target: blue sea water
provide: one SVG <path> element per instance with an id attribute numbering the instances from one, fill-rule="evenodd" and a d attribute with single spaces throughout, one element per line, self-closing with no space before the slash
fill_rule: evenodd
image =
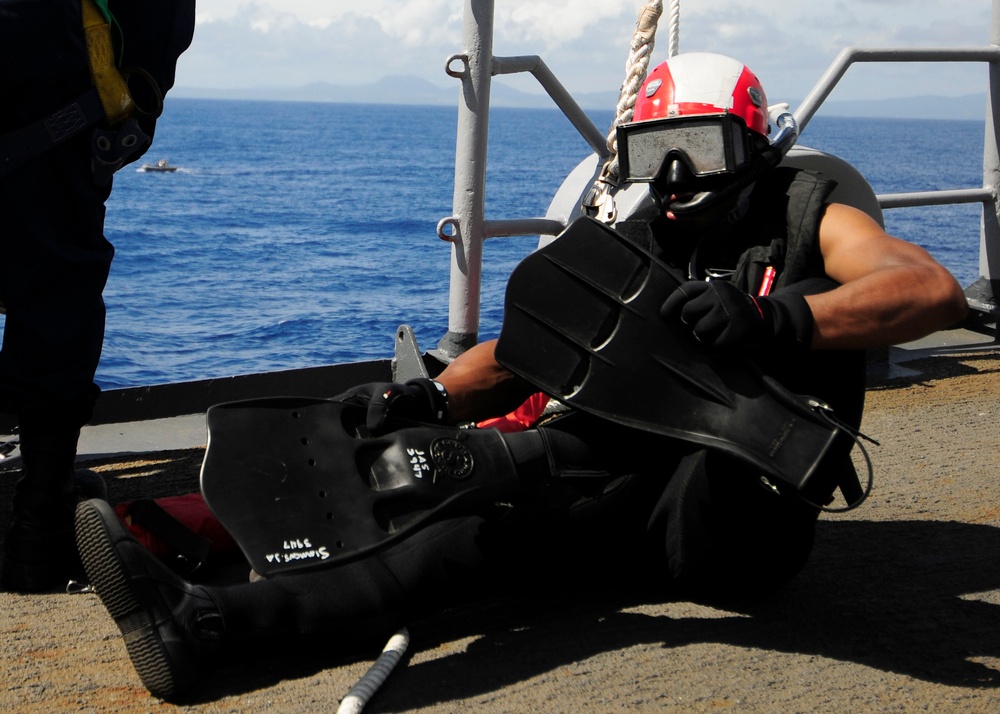
<path id="1" fill-rule="evenodd" d="M 105 229 L 117 252 L 105 295 L 108 308 L 107 334 L 97 382 L 104 388 L 145 385 L 391 356 L 396 326 L 411 323 L 423 348 L 432 348 L 446 331 L 450 245 L 435 236 L 438 219 L 451 214 L 456 120 L 455 108 L 169 99 L 147 161 L 163 157 L 182 168 L 174 174 L 140 173 L 129 167 L 117 174 Z M 983 123 L 816 118 L 809 125 L 801 143 L 837 154 L 859 167 L 878 192 L 981 186 Z M 541 216 L 565 175 L 591 151 L 559 111 L 497 108 L 491 118 L 486 197 L 488 219 Z M 886 212 L 888 231 L 925 246 L 966 285 L 977 277 L 979 205 Z M 536 246 L 534 237 L 492 239 L 485 244 L 481 339 L 497 335 L 505 280 L 515 263 Z M 591 115 L 603 131 L 613 118 L 610 111 Z"/>

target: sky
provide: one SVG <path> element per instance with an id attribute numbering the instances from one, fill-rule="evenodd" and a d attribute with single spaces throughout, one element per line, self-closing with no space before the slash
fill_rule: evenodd
<path id="1" fill-rule="evenodd" d="M 462 51 L 464 4 L 487 4 L 476 0 L 197 0 L 197 21 L 194 42 L 178 63 L 177 88 L 236 88 L 297 86 L 314 82 L 363 85 L 386 76 L 414 75 L 445 88 L 456 81 L 445 75 L 446 57 Z M 679 51 L 709 51 L 732 55 L 747 64 L 762 80 L 770 102 L 800 102 L 844 46 L 984 47 L 990 43 L 991 0 L 794 0 L 690 0 L 679 4 Z M 495 0 L 494 56 L 538 55 L 571 93 L 619 89 L 638 12 L 647 0 Z M 836 101 L 929 95 L 958 96 L 985 92 L 985 65 L 895 63 L 881 69 L 869 64 L 852 67 L 830 98 Z M 668 0 L 664 0 L 665 9 L 657 33 L 653 64 L 667 59 L 669 48 Z M 523 91 L 542 92 L 531 76 L 510 76 L 499 79 Z"/>

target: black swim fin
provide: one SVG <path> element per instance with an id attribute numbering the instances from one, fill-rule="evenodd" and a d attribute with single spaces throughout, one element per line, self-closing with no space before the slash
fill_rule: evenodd
<path id="1" fill-rule="evenodd" d="M 812 503 L 825 503 L 836 485 L 821 464 L 837 437 L 851 439 L 814 400 L 794 394 L 742 358 L 722 355 L 701 345 L 682 325 L 669 324 L 660 318 L 660 306 L 681 281 L 666 264 L 605 225 L 590 218 L 578 218 L 553 242 L 526 257 L 514 270 L 508 282 L 503 325 L 495 353 L 500 364 L 562 402 L 620 424 L 692 442 L 734 455 L 758 467 L 781 491 L 789 486 Z"/>
<path id="2" fill-rule="evenodd" d="M 455 514 L 475 513 L 518 492 L 517 468 L 505 440 L 498 431 L 415 425 L 373 438 L 365 428 L 366 408 L 334 401 L 308 398 L 272 398 L 215 405 L 207 411 L 209 439 L 201 473 L 201 492 L 212 511 L 238 543 L 255 571 L 265 576 L 352 560 L 383 548 L 429 522 Z"/>

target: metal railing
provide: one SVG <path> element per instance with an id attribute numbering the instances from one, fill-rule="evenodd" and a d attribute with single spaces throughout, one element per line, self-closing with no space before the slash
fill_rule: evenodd
<path id="1" fill-rule="evenodd" d="M 983 182 L 980 188 L 965 188 L 883 194 L 877 196 L 880 207 L 884 209 L 953 204 L 978 203 L 982 205 L 979 254 L 979 278 L 964 290 L 970 307 L 987 322 L 996 323 L 1000 290 L 1000 204 L 997 199 L 1000 188 L 1000 156 L 997 120 L 1000 107 L 1000 0 L 993 0 L 990 33 L 990 46 L 981 48 L 870 48 L 848 47 L 840 53 L 794 113 L 801 130 L 805 127 L 850 67 L 857 63 L 920 62 L 926 63 L 947 62 L 983 62 L 989 65 L 989 78 L 985 112 L 985 131 L 983 161 Z"/>
<path id="2" fill-rule="evenodd" d="M 452 214 L 438 223 L 438 236 L 452 243 L 448 331 L 438 344 L 438 357 L 450 360 L 478 342 L 483 242 L 490 237 L 543 234 L 556 235 L 565 227 L 561 222 L 543 218 L 486 220 L 484 203 L 491 79 L 494 75 L 530 72 L 603 161 L 609 155 L 604 136 L 538 56 L 497 58 L 492 55 L 494 0 L 464 0 L 463 52 L 447 58 L 446 73 L 462 81 L 456 143 L 455 182 Z M 971 308 L 995 323 L 998 310 L 997 297 L 1000 292 L 1000 205 L 997 198 L 1000 185 L 1000 153 L 996 119 L 1000 105 L 1000 0 L 992 0 L 990 46 L 979 48 L 846 48 L 841 52 L 794 113 L 801 130 L 805 127 L 851 65 L 858 63 L 917 62 L 986 62 L 989 66 L 989 87 L 985 112 L 985 134 L 982 187 L 877 195 L 879 204 L 883 209 L 978 202 L 983 206 L 980 236 L 979 277 L 965 292 Z"/>
<path id="3" fill-rule="evenodd" d="M 540 234 L 557 235 L 565 226 L 559 222 L 543 218 L 486 220 L 484 199 L 491 79 L 496 74 L 531 73 L 593 149 L 601 156 L 608 156 L 605 137 L 538 56 L 494 57 L 492 51 L 494 0 L 464 0 L 463 52 L 447 58 L 445 73 L 462 81 L 462 90 L 459 104 L 452 215 L 441 219 L 437 229 L 439 237 L 452 243 L 448 331 L 438 344 L 438 354 L 445 359 L 453 358 L 476 343 L 478 338 L 483 242 L 490 237 Z"/>

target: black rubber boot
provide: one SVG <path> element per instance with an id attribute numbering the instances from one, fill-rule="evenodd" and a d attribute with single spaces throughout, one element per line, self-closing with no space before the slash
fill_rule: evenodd
<path id="1" fill-rule="evenodd" d="M 108 503 L 97 499 L 81 502 L 76 510 L 76 537 L 79 550 L 89 581 L 121 631 L 131 661 L 143 684 L 152 694 L 166 700 L 175 700 L 190 692 L 204 673 L 212 655 L 218 651 L 225 629 L 222 608 L 206 589 L 184 581 L 130 535 Z"/>
<path id="2" fill-rule="evenodd" d="M 19 592 L 40 592 L 64 587 L 70 578 L 79 574 L 79 563 L 74 542 L 73 515 L 78 498 L 74 489 L 74 466 L 80 424 L 69 419 L 34 414 L 19 415 L 22 474 L 14 489 L 12 518 L 5 537 L 2 578 L 4 590 Z"/>

